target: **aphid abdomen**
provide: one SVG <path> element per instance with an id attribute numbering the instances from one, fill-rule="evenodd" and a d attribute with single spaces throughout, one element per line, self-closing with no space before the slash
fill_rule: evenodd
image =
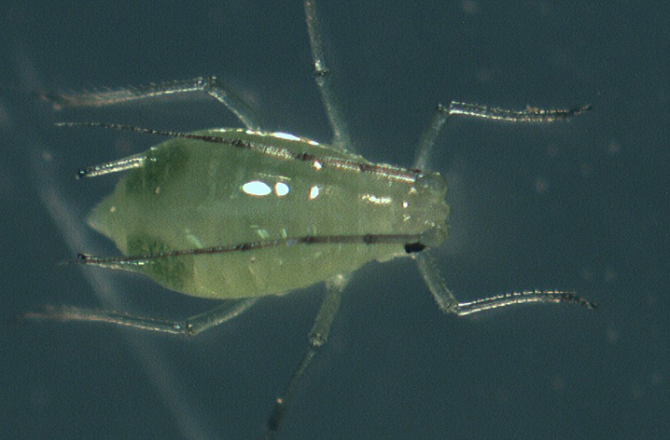
<path id="1" fill-rule="evenodd" d="M 172 139 L 149 150 L 142 167 L 128 171 L 118 184 L 115 192 L 96 207 L 89 219 L 90 224 L 115 242 L 124 255 L 153 255 L 172 251 L 284 241 L 276 246 L 202 255 L 183 255 L 152 259 L 145 264 L 129 266 L 168 288 L 195 296 L 218 298 L 237 298 L 282 293 L 323 281 L 337 274 L 352 272 L 371 260 L 386 260 L 405 253 L 404 242 L 366 244 L 362 241 L 349 243 L 292 243 L 290 238 L 380 235 L 386 234 L 416 236 L 432 228 L 443 241 L 448 211 L 444 199 L 446 188 L 439 174 L 431 175 L 432 185 L 389 177 L 383 172 L 366 171 L 373 165 L 358 156 L 348 155 L 310 141 L 281 134 L 254 133 L 236 130 L 210 130 L 198 133 L 225 138 L 234 138 L 255 146 L 276 147 L 299 153 L 300 159 L 280 158 L 239 147 L 197 140 Z M 336 158 L 362 164 L 359 170 L 343 169 L 319 162 L 318 157 Z"/>

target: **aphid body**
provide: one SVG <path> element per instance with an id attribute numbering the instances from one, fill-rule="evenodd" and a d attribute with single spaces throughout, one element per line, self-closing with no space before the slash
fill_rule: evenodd
<path id="1" fill-rule="evenodd" d="M 364 158 L 288 134 L 254 132 L 241 129 L 214 129 L 195 133 L 196 135 L 235 140 L 239 146 L 188 139 L 170 139 L 148 150 L 132 169 L 126 171 L 113 193 L 95 208 L 88 219 L 90 225 L 114 241 L 125 256 L 163 255 L 167 252 L 230 246 L 230 251 L 196 255 L 180 255 L 134 260 L 117 266 L 145 274 L 167 288 L 195 296 L 221 299 L 253 297 L 287 292 L 323 281 L 342 273 L 350 273 L 372 260 L 384 261 L 400 255 L 407 255 L 406 242 L 412 237 L 422 238 L 420 246 L 439 246 L 446 237 L 448 208 L 445 201 L 446 185 L 439 173 L 422 172 L 368 162 Z M 358 237 L 356 242 L 319 243 L 312 246 L 304 245 L 311 237 Z M 283 245 L 257 248 L 253 243 L 271 243 L 279 239 Z M 409 237 L 395 242 L 383 242 L 389 237 Z M 303 239 L 293 245 L 282 240 Z M 248 248 L 241 252 L 240 244 L 247 244 Z"/>

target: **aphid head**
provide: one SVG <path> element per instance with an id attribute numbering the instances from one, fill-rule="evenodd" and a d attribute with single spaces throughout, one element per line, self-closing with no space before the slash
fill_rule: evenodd
<path id="1" fill-rule="evenodd" d="M 445 200 L 447 190 L 446 181 L 439 173 L 425 172 L 419 177 L 410 191 L 405 202 L 406 209 L 405 217 L 411 225 L 422 237 L 420 243 L 427 248 L 439 247 L 445 240 L 447 236 L 447 220 L 450 209 Z"/>

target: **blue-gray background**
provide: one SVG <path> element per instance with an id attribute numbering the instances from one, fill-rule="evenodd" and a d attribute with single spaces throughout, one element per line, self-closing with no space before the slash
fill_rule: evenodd
<path id="1" fill-rule="evenodd" d="M 596 110 L 569 123 L 534 128 L 457 120 L 442 135 L 433 165 L 450 179 L 451 238 L 438 255 L 448 285 L 465 299 L 527 288 L 572 288 L 602 305 L 596 313 L 575 307 L 526 307 L 471 321 L 441 315 L 412 264 L 406 260 L 365 267 L 350 285 L 330 342 L 299 390 L 279 437 L 296 439 L 453 438 L 649 439 L 670 437 L 670 324 L 668 196 L 670 67 L 666 2 L 501 1 L 439 1 L 339 1 L 321 5 L 330 58 L 337 75 L 336 85 L 361 152 L 371 160 L 410 165 L 414 144 L 436 103 L 456 99 L 516 108 L 566 106 L 590 101 Z M 95 306 L 99 304 L 81 268 L 56 264 L 74 256 L 41 201 L 39 184 L 53 174 L 53 186 L 68 202 L 83 239 L 85 212 L 113 187 L 114 177 L 75 182 L 74 169 L 142 150 L 157 140 L 114 132 L 54 129 L 55 120 L 96 120 L 182 130 L 238 124 L 225 110 L 209 102 L 58 113 L 29 96 L 30 88 L 77 90 L 99 86 L 123 86 L 217 74 L 238 88 L 255 106 L 269 127 L 328 141 L 329 133 L 312 77 L 302 6 L 299 1 L 81 2 L 27 0 L 0 4 L 0 200 L 1 206 L 0 435 L 4 438 L 101 439 L 255 438 L 261 431 L 273 398 L 280 392 L 304 350 L 305 337 L 323 291 L 320 286 L 280 298 L 270 298 L 234 322 L 192 340 L 156 335 L 141 335 L 106 326 L 12 321 L 16 315 L 42 303 Z M 110 282 L 124 294 L 126 310 L 157 316 L 181 317 L 205 309 L 210 303 L 185 298 L 128 275 L 114 273 Z M 115 250 L 97 237 L 80 250 L 109 253 Z M 54 160 L 39 168 L 37 158 L 46 149 Z"/>

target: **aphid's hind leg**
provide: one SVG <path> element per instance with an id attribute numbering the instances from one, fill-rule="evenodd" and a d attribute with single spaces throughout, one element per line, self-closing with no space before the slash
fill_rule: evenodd
<path id="1" fill-rule="evenodd" d="M 85 177 L 89 178 L 93 177 L 97 177 L 108 174 L 125 171 L 136 168 L 139 168 L 145 165 L 146 161 L 146 153 L 142 152 L 134 155 L 84 168 L 80 168 L 77 172 L 76 177 L 80 179 Z"/>
<path id="2" fill-rule="evenodd" d="M 248 129 L 261 130 L 261 125 L 257 116 L 248 104 L 229 87 L 216 77 L 212 76 L 205 78 L 200 77 L 192 80 L 174 81 L 140 87 L 134 87 L 100 91 L 73 93 L 63 93 L 41 92 L 41 97 L 53 103 L 55 108 L 99 107 L 132 102 L 148 99 L 166 98 L 177 95 L 185 95 L 191 93 L 203 93 L 225 105 Z"/>
<path id="3" fill-rule="evenodd" d="M 471 302 L 460 303 L 447 287 L 439 273 L 434 257 L 427 251 L 413 254 L 421 274 L 439 308 L 444 312 L 464 316 L 487 311 L 503 307 L 531 303 L 561 303 L 581 305 L 593 310 L 597 305 L 577 295 L 573 292 L 559 291 L 541 291 L 535 290 L 510 293 L 476 300 Z"/>
<path id="4" fill-rule="evenodd" d="M 348 282 L 348 277 L 344 275 L 339 275 L 327 282 L 327 293 L 321 305 L 313 326 L 308 336 L 308 349 L 291 378 L 288 385 L 280 397 L 276 399 L 271 415 L 266 426 L 266 439 L 279 429 L 280 424 L 294 393 L 299 385 L 304 374 L 314 358 L 319 348 L 326 343 L 331 326 L 338 312 L 340 306 L 342 294 L 345 287 Z"/>
<path id="5" fill-rule="evenodd" d="M 37 311 L 25 313 L 22 317 L 27 319 L 69 321 L 100 322 L 147 331 L 194 336 L 204 331 L 224 323 L 238 316 L 254 304 L 257 298 L 235 301 L 229 301 L 225 304 L 200 314 L 178 321 L 163 320 L 152 318 L 136 316 L 118 312 L 74 307 L 70 306 L 46 306 Z"/>
<path id="6" fill-rule="evenodd" d="M 314 66 L 314 72 L 315 80 L 319 89 L 323 104 L 334 136 L 332 145 L 340 150 L 355 153 L 355 148 L 349 130 L 332 88 L 332 71 L 326 64 L 322 41 L 323 33 L 317 12 L 317 0 L 305 0 L 304 5 L 307 25 L 310 44 Z"/>
<path id="7" fill-rule="evenodd" d="M 528 108 L 521 111 L 489 107 L 487 106 L 453 101 L 447 106 L 439 104 L 429 125 L 422 135 L 418 144 L 414 168 L 426 170 L 430 168 L 430 157 L 439 134 L 450 117 L 457 115 L 499 121 L 518 123 L 549 123 L 557 121 L 567 120 L 573 116 L 583 113 L 591 109 L 591 105 L 584 105 L 568 109 L 559 109 L 545 110 L 534 108 Z"/>

